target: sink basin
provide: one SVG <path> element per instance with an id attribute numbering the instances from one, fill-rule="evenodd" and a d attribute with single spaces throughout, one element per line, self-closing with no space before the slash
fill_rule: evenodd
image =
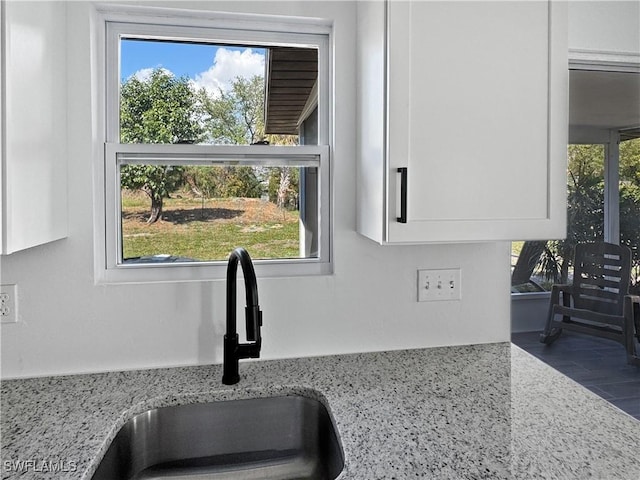
<path id="1" fill-rule="evenodd" d="M 204 480 L 241 479 L 245 480 L 324 479 L 335 479 L 343 469 L 344 461 L 336 430 L 326 408 L 318 401 L 300 396 L 286 396 L 225 401 L 165 407 L 149 410 L 133 417 L 118 432 L 93 476 L 92 480 L 140 480 L 145 479 Z"/>

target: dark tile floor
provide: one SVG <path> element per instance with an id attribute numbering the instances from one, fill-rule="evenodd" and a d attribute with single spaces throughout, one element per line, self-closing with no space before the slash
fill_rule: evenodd
<path id="1" fill-rule="evenodd" d="M 624 347 L 619 343 L 606 339 L 565 331 L 558 340 L 551 345 L 544 345 L 538 341 L 540 332 L 512 333 L 512 342 L 621 409 L 640 420 L 640 366 L 627 365 Z"/>

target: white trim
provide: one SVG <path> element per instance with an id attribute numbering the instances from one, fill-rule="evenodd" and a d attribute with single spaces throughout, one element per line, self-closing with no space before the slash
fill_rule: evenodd
<path id="1" fill-rule="evenodd" d="M 324 19 L 251 14 L 243 14 L 123 5 L 97 4 L 94 10 L 93 70 L 96 74 L 93 88 L 96 111 L 94 130 L 102 140 L 94 142 L 94 273 L 96 283 L 135 283 L 205 281 L 226 278 L 226 262 L 199 262 L 192 264 L 118 264 L 116 255 L 118 251 L 119 208 L 120 188 L 114 161 L 116 152 L 178 152 L 191 155 L 189 161 L 193 163 L 200 152 L 218 157 L 223 154 L 241 155 L 248 162 L 275 155 L 294 158 L 313 149 L 320 157 L 319 180 L 319 211 L 318 232 L 320 239 L 319 258 L 254 261 L 256 273 L 262 277 L 276 277 L 310 275 L 324 275 L 333 273 L 331 187 L 332 183 L 330 146 L 333 124 L 330 114 L 333 110 L 332 80 L 331 30 L 332 22 Z M 120 145 L 118 128 L 119 120 L 119 94 L 113 95 L 108 92 L 120 92 L 118 42 L 122 34 L 154 37 L 190 39 L 214 42 L 218 39 L 250 45 L 286 45 L 318 48 L 319 74 L 318 84 L 319 102 L 318 146 L 292 147 L 256 146 L 154 145 Z"/>
<path id="2" fill-rule="evenodd" d="M 296 125 L 297 125 L 298 130 L 304 121 L 308 118 L 318 105 L 318 83 L 316 79 L 310 92 L 306 103 L 302 110 Z"/>
<path id="3" fill-rule="evenodd" d="M 107 143 L 107 151 L 116 152 L 125 160 L 121 164 L 146 164 L 150 163 L 170 165 L 221 164 L 227 161 L 233 164 L 246 164 L 251 165 L 258 162 L 262 165 L 271 165 L 282 166 L 282 161 L 290 161 L 292 166 L 318 166 L 317 157 L 327 154 L 327 146 L 315 145 L 287 146 L 255 145 L 222 145 L 162 144 L 129 144 Z"/>
<path id="4" fill-rule="evenodd" d="M 7 29 L 5 23 L 5 3 L 1 1 L 0 6 L 0 255 L 7 253 L 7 230 L 6 226 L 7 220 L 7 216 L 5 211 L 6 201 L 6 188 L 4 184 L 6 177 L 6 161 L 5 128 L 6 102 L 5 77 L 7 52 L 5 47 L 6 43 L 5 37 Z"/>
<path id="5" fill-rule="evenodd" d="M 106 221 L 104 213 L 106 208 L 105 199 L 104 139 L 106 138 L 106 56 L 105 52 L 106 42 L 106 22 L 95 8 L 91 8 L 90 21 L 90 27 L 93 39 L 91 46 L 91 53 L 90 58 L 92 76 L 91 94 L 92 108 L 92 129 L 94 136 L 92 144 L 93 174 L 93 220 L 94 270 L 94 283 L 100 283 L 104 282 L 106 271 Z"/>
<path id="6" fill-rule="evenodd" d="M 640 54 L 636 53 L 616 52 L 573 49 L 569 49 L 569 69 L 580 70 L 589 70 L 640 73 Z"/>
<path id="7" fill-rule="evenodd" d="M 332 26 L 332 21 L 320 18 L 276 15 L 254 14 L 189 9 L 141 6 L 126 4 L 110 4 L 96 3 L 95 8 L 105 21 L 129 23 L 147 23 L 159 26 L 167 26 L 200 27 L 214 29 L 241 30 L 247 30 L 284 33 L 289 34 L 329 34 Z"/>

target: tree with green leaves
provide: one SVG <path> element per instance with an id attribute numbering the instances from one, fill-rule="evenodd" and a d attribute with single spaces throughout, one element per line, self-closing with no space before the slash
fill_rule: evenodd
<path id="1" fill-rule="evenodd" d="M 622 142 L 620 146 L 620 243 L 632 249 L 633 266 L 632 271 L 632 292 L 640 296 L 640 138 L 632 140 Z"/>
<path id="2" fill-rule="evenodd" d="M 160 144 L 183 143 L 197 143 L 203 138 L 204 130 L 199 120 L 202 112 L 198 97 L 186 77 L 177 78 L 165 70 L 155 69 L 147 80 L 141 80 L 133 76 L 123 83 L 121 90 L 120 115 L 120 142 L 125 143 L 156 143 Z M 125 165 L 121 171 L 121 183 L 123 187 L 134 190 L 139 189 L 145 192 L 151 200 L 151 210 L 147 223 L 155 223 L 162 215 L 163 199 L 167 197 L 182 184 L 183 167 L 152 165 Z"/>
<path id="3" fill-rule="evenodd" d="M 213 96 L 202 89 L 198 94 L 203 107 L 208 142 L 217 144 L 246 145 L 264 141 L 276 145 L 297 145 L 297 136 L 285 135 L 264 135 L 264 77 L 256 75 L 249 79 L 241 77 L 236 77 L 228 90 L 221 89 Z M 202 169 L 190 168 L 189 173 L 192 185 L 199 185 L 198 190 L 219 196 L 232 196 L 257 197 L 261 195 L 261 180 L 266 180 L 270 200 L 282 208 L 297 208 L 298 170 L 287 167 L 273 167 L 266 172 L 261 169 L 252 169 L 248 167 L 221 167 L 205 173 Z"/>
<path id="4" fill-rule="evenodd" d="M 209 142 L 217 144 L 244 145 L 251 144 L 264 139 L 264 80 L 262 76 L 256 75 L 251 78 L 236 77 L 228 91 L 220 89 L 215 96 L 211 96 L 203 89 L 198 93 L 203 105 Z"/>
<path id="5" fill-rule="evenodd" d="M 254 167 L 246 166 L 239 166 L 235 167 L 227 166 L 222 167 L 218 166 L 190 166 L 185 169 L 184 176 L 185 180 L 192 192 L 203 198 L 220 197 L 234 197 L 257 198 L 261 196 L 263 188 L 260 180 L 257 175 Z"/>

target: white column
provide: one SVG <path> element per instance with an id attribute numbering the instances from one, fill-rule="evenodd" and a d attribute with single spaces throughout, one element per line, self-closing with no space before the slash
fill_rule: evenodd
<path id="1" fill-rule="evenodd" d="M 609 132 L 609 143 L 605 145 L 604 194 L 604 240 L 610 243 L 619 244 L 620 239 L 619 218 L 619 152 L 620 134 L 616 129 Z"/>

